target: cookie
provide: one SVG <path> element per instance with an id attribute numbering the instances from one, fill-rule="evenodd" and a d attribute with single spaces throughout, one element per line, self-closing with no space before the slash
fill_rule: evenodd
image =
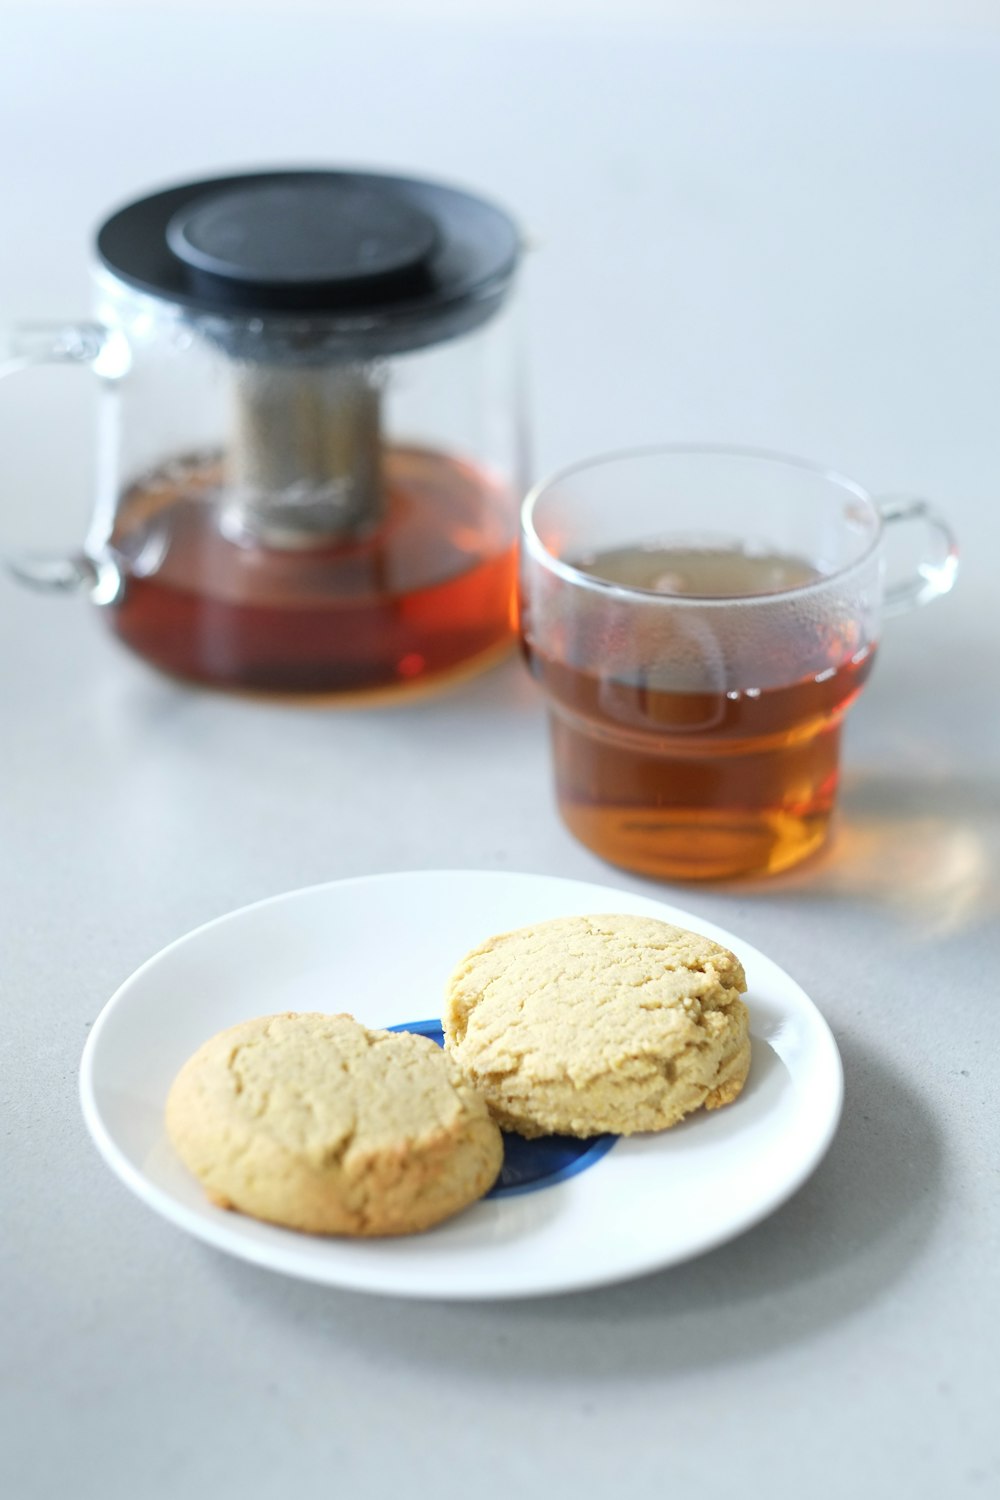
<path id="1" fill-rule="evenodd" d="M 747 988 L 743 968 L 733 953 L 702 936 L 648 917 L 604 915 L 556 919 L 491 938 L 468 954 L 451 977 L 443 1020 L 446 1050 L 486 1100 L 500 1127 L 530 1137 L 551 1132 L 585 1137 L 610 1132 L 621 1135 L 666 1129 L 698 1107 L 715 1108 L 735 1100 L 746 1080 L 750 1057 L 747 1010 L 739 995 Z"/>
<path id="2" fill-rule="evenodd" d="M 485 1194 L 499 1173 L 503 1152 L 501 1135 L 485 1104 L 449 1058 L 429 1039 L 411 1034 L 367 1029 L 351 1016 L 291 1013 L 247 1021 L 211 1038 L 185 1064 L 171 1088 L 166 1107 L 167 1132 L 179 1156 L 216 1203 L 254 1217 L 311 1233 L 362 1236 L 396 1235 L 427 1229 Z"/>

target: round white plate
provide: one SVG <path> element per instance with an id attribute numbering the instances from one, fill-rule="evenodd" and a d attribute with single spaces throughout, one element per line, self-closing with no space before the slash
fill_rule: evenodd
<path id="1" fill-rule="evenodd" d="M 232 913 L 184 936 L 143 965 L 110 999 L 92 1030 L 82 1059 L 81 1094 L 85 1122 L 108 1165 L 151 1209 L 210 1245 L 270 1269 L 320 1283 L 402 1296 L 451 1299 L 504 1298 L 556 1293 L 611 1283 L 683 1261 L 739 1234 L 785 1201 L 811 1173 L 831 1142 L 841 1110 L 843 1072 L 829 1027 L 803 991 L 779 966 L 744 941 L 690 913 L 623 890 L 538 875 L 443 871 L 393 874 L 337 882 L 290 893 Z M 373 1027 L 437 1017 L 447 977 L 463 953 L 491 934 L 559 916 L 611 912 L 651 915 L 697 930 L 732 948 L 746 965 L 753 1048 L 751 1073 L 740 1099 L 724 1109 L 698 1113 L 665 1133 L 624 1139 L 552 1185 L 486 1199 L 430 1232 L 400 1239 L 365 1241 L 310 1237 L 214 1207 L 173 1153 L 162 1125 L 166 1091 L 183 1062 L 209 1035 L 246 1018 L 283 1011 L 348 1011 Z"/>

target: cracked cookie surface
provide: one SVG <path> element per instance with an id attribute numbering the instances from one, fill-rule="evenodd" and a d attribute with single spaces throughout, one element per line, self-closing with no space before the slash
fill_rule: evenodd
<path id="1" fill-rule="evenodd" d="M 485 1098 L 500 1127 L 530 1137 L 551 1132 L 587 1137 L 603 1133 L 628 1134 L 666 1129 L 698 1107 L 715 1108 L 734 1101 L 744 1085 L 750 1062 L 747 1009 L 740 996 L 747 986 L 742 965 L 731 952 L 705 937 L 651 918 L 620 914 L 555 919 L 491 938 L 468 954 L 451 977 L 443 1019 L 446 1049 Z"/>
<path id="2" fill-rule="evenodd" d="M 178 1155 L 216 1203 L 258 1218 L 312 1233 L 366 1236 L 403 1234 L 428 1228 L 479 1198 L 494 1182 L 503 1160 L 502 1138 L 484 1103 L 453 1063 L 430 1039 L 409 1033 L 369 1030 L 349 1015 L 287 1014 L 246 1021 L 211 1038 L 188 1060 L 173 1083 L 166 1105 L 167 1131 Z"/>

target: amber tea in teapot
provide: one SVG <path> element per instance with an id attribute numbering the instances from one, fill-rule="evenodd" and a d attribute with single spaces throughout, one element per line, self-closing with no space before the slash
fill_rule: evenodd
<path id="1" fill-rule="evenodd" d="M 107 389 L 95 512 L 84 550 L 64 563 L 23 560 L 16 570 L 36 584 L 86 584 L 121 640 L 153 665 L 189 681 L 266 693 L 377 697 L 436 686 L 487 665 L 508 647 L 514 627 L 516 501 L 521 481 L 521 423 L 509 303 L 521 246 L 507 214 L 482 199 L 436 183 L 369 173 L 311 171 L 255 173 L 181 185 L 128 204 L 105 222 L 97 235 L 98 322 L 33 340 L 31 359 L 73 359 L 93 366 Z"/>

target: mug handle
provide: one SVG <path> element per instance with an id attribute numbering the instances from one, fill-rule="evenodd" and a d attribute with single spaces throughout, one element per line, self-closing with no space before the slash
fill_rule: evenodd
<path id="1" fill-rule="evenodd" d="M 123 335 L 94 322 L 73 323 L 17 325 L 10 333 L 10 356 L 0 364 L 0 380 L 43 365 L 79 365 L 109 379 L 124 374 L 131 359 Z M 64 593 L 87 589 L 95 603 L 110 603 L 117 597 L 121 586 L 120 574 L 112 562 L 92 555 L 87 543 L 78 552 L 63 556 L 39 553 L 2 553 L 0 563 L 17 582 L 45 592 Z"/>
<path id="2" fill-rule="evenodd" d="M 882 497 L 877 501 L 877 507 L 885 527 L 918 522 L 927 534 L 926 556 L 918 565 L 915 575 L 887 588 L 883 599 L 883 616 L 902 614 L 948 593 L 954 585 L 958 570 L 958 550 L 956 537 L 947 523 L 925 499 L 902 495 Z"/>

